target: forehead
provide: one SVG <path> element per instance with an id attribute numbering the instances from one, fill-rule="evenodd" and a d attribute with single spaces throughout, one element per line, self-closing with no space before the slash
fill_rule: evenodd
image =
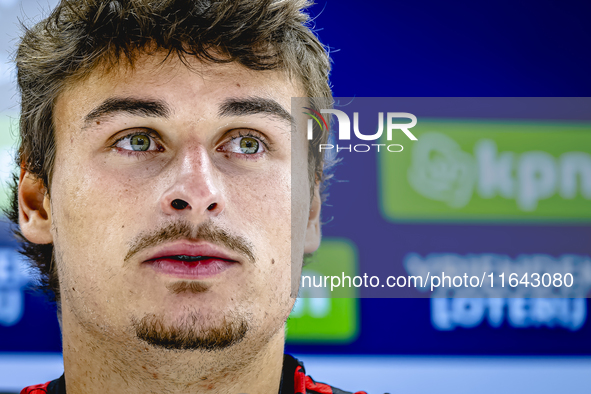
<path id="1" fill-rule="evenodd" d="M 165 53 L 138 55 L 132 64 L 123 60 L 114 67 L 100 66 L 83 79 L 70 81 L 56 101 L 54 114 L 59 125 L 60 119 L 68 122 L 79 121 L 99 103 L 110 98 L 150 98 L 165 102 L 175 110 L 177 116 L 203 117 L 217 111 L 221 102 L 228 97 L 242 98 L 251 96 L 271 99 L 276 101 L 289 111 L 292 97 L 301 97 L 305 94 L 300 82 L 291 79 L 285 70 L 251 70 L 235 62 L 219 64 L 201 61 L 194 58 L 188 57 L 182 61 L 176 56 L 166 57 Z"/>

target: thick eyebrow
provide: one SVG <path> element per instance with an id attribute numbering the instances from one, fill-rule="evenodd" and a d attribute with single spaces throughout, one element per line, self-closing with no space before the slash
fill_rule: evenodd
<path id="1" fill-rule="evenodd" d="M 88 127 L 91 122 L 121 113 L 135 116 L 146 117 L 161 117 L 168 118 L 172 111 L 169 106 L 164 102 L 160 100 L 150 99 L 141 99 L 128 97 L 126 98 L 109 98 L 104 101 L 85 116 L 84 121 L 84 128 Z"/>
<path id="2" fill-rule="evenodd" d="M 261 114 L 268 115 L 287 121 L 290 125 L 294 124 L 294 120 L 290 113 L 285 109 L 275 100 L 271 99 L 253 96 L 255 97 L 237 98 L 228 98 L 219 106 L 218 116 L 223 117 L 253 115 Z"/>

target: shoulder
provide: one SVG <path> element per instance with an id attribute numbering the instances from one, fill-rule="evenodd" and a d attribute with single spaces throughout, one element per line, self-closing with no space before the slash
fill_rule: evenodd
<path id="1" fill-rule="evenodd" d="M 48 386 L 50 382 L 47 382 L 47 383 L 30 386 L 24 388 L 20 393 L 21 394 L 44 394 L 48 393 Z"/>
<path id="2" fill-rule="evenodd" d="M 312 377 L 307 375 L 302 362 L 287 354 L 284 357 L 284 382 L 286 381 L 293 382 L 293 393 L 296 394 L 367 394 L 366 392 L 362 391 L 354 393 L 342 390 L 325 383 L 316 382 Z M 292 376 L 287 375 L 293 373 L 293 379 L 288 379 Z"/>
<path id="3" fill-rule="evenodd" d="M 55 380 L 41 384 L 25 387 L 19 394 L 65 394 L 65 379 L 63 374 L 61 377 Z"/>

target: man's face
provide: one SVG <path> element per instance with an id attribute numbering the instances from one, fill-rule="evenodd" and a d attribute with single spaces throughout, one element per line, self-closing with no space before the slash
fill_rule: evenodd
<path id="1" fill-rule="evenodd" d="M 55 104 L 56 156 L 49 200 L 51 229 L 60 282 L 63 315 L 88 329 L 110 335 L 141 339 L 164 347 L 218 349 L 251 337 L 260 340 L 278 333 L 293 305 L 290 291 L 292 246 L 298 256 L 314 250 L 319 243 L 317 194 L 310 204 L 307 171 L 292 175 L 292 162 L 307 166 L 307 143 L 303 132 L 292 135 L 289 115 L 291 99 L 305 94 L 281 72 L 250 71 L 236 64 L 210 65 L 193 60 L 193 72 L 173 56 L 162 64 L 163 56 L 140 56 L 133 70 L 125 66 L 106 75 L 98 72 L 64 90 Z"/>

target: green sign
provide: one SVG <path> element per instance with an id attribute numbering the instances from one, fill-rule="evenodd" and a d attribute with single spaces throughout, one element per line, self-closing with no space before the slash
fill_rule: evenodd
<path id="1" fill-rule="evenodd" d="M 4 208 L 7 207 L 9 199 L 9 190 L 8 186 L 12 176 L 13 171 L 15 171 L 14 158 L 16 144 L 16 140 L 14 137 L 18 132 L 18 116 L 9 116 L 8 114 L 0 112 L 0 208 Z"/>
<path id="2" fill-rule="evenodd" d="M 467 120 L 442 120 L 419 118 L 413 131 L 418 141 L 403 141 L 404 151 L 399 153 L 382 152 L 377 154 L 379 163 L 380 205 L 384 217 L 396 221 L 430 221 L 434 220 L 465 221 L 539 221 L 580 222 L 591 221 L 591 124 L 564 122 L 479 121 Z M 392 143 L 383 139 L 380 143 Z"/>
<path id="3" fill-rule="evenodd" d="M 287 343 L 318 343 L 345 344 L 353 342 L 357 337 L 359 329 L 359 303 L 357 297 L 356 288 L 334 289 L 338 294 L 330 294 L 330 285 L 328 289 L 324 287 L 300 287 L 300 295 L 287 323 Z M 354 276 L 358 274 L 358 267 L 357 252 L 354 244 L 347 240 L 335 238 L 325 238 L 315 255 L 313 261 L 303 269 L 302 277 L 342 275 L 344 271 L 346 275 Z M 331 298 L 333 297 L 349 297 L 347 298 Z"/>

